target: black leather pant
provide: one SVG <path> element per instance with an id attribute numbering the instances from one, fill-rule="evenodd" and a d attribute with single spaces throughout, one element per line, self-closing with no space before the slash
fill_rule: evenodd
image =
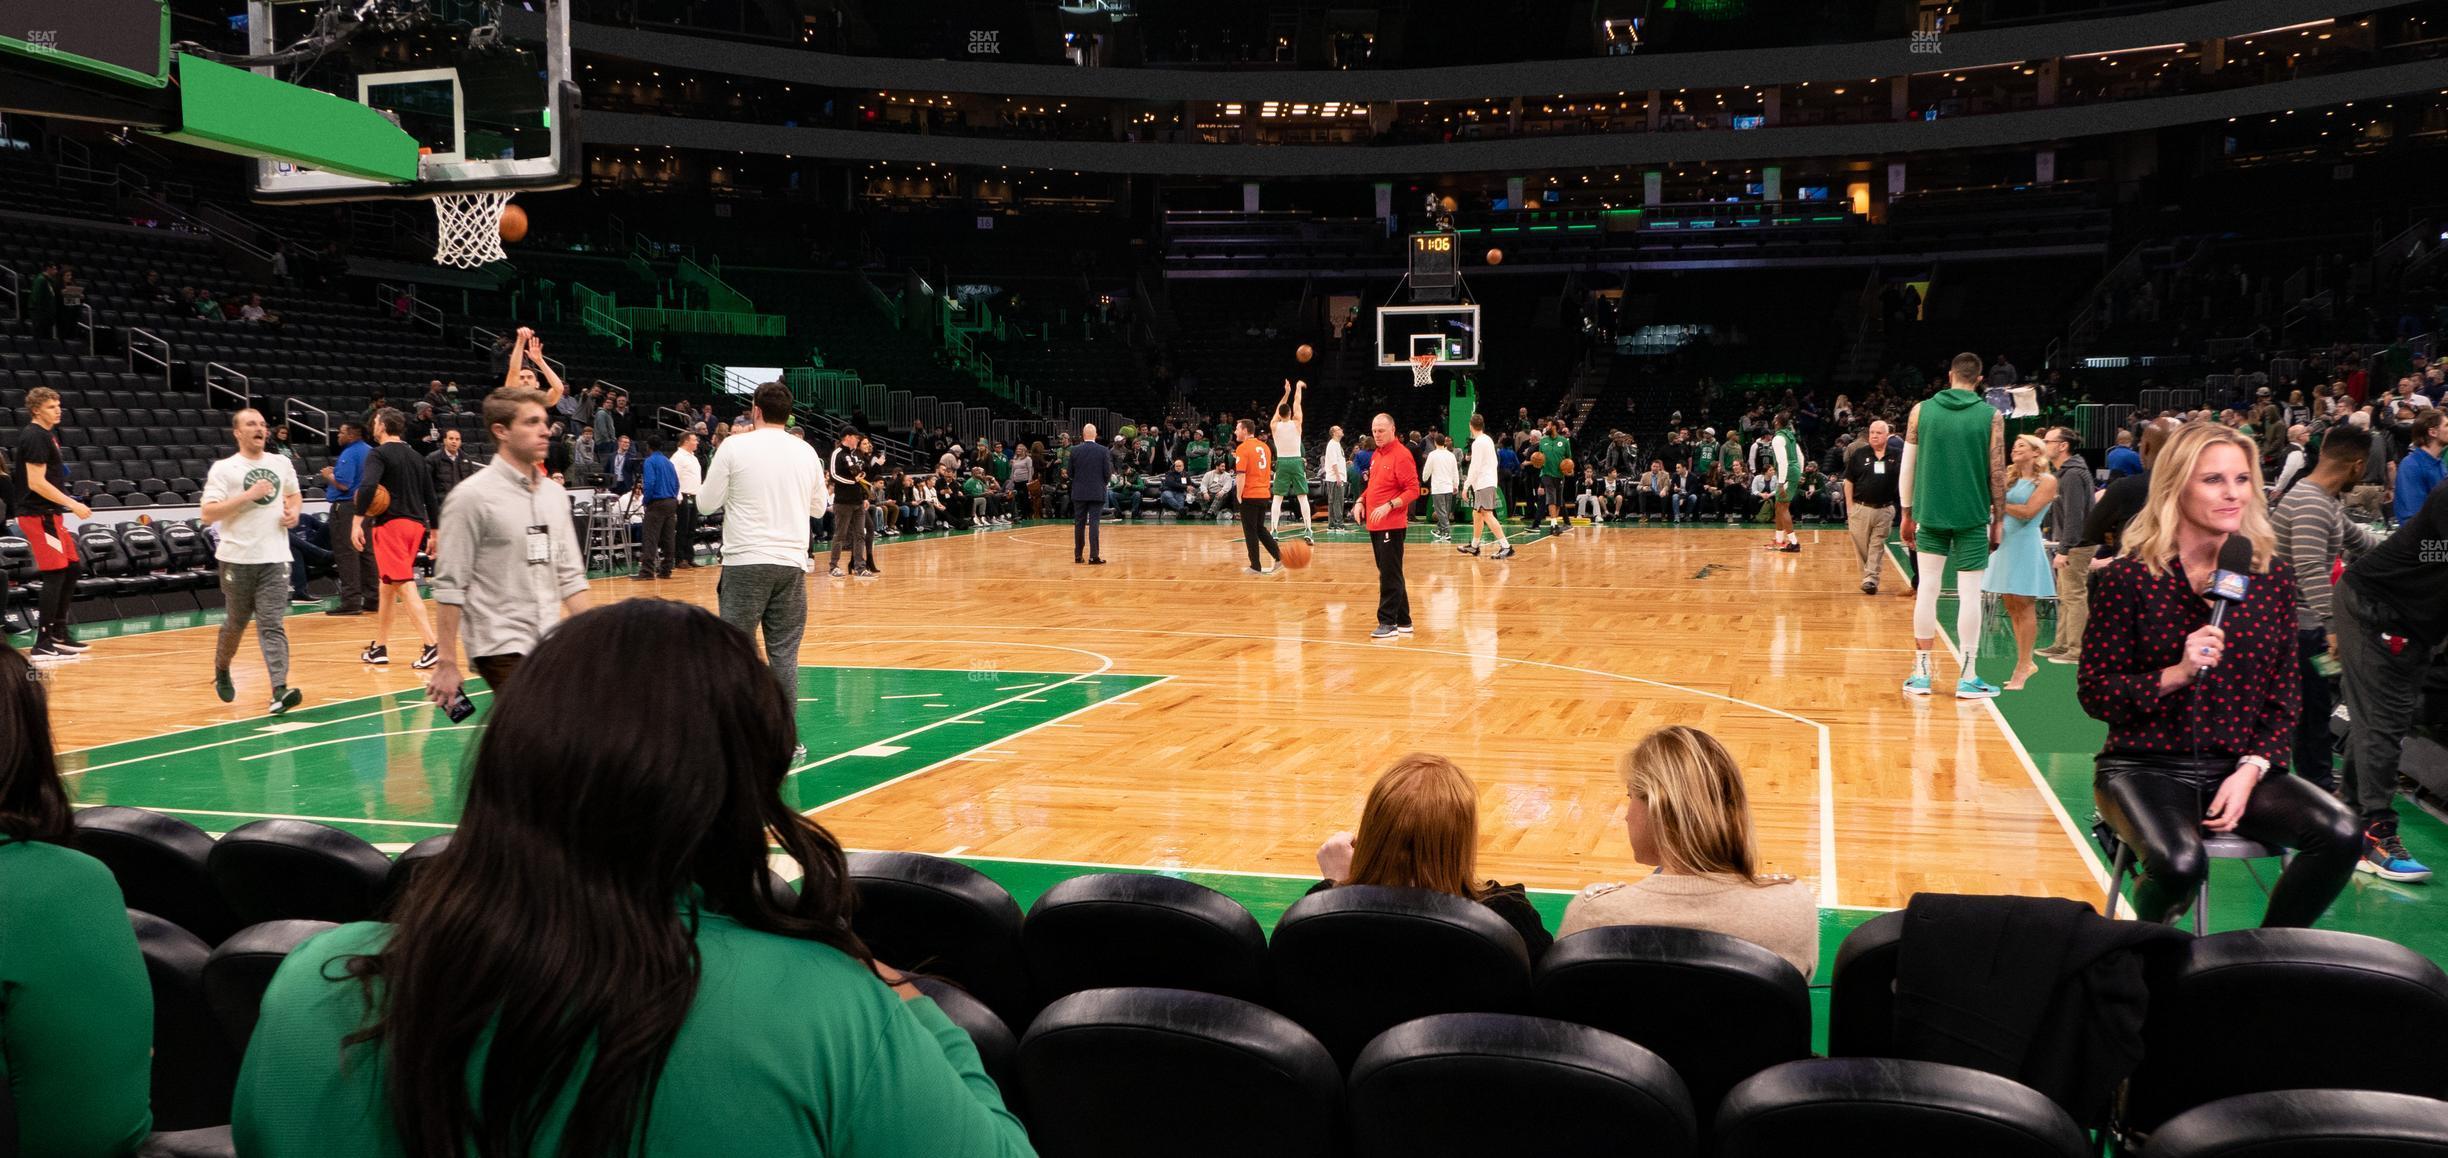
<path id="1" fill-rule="evenodd" d="M 2208 871 L 2201 824 L 2220 783 L 2235 768 L 2232 757 L 2102 753 L 2095 761 L 2095 801 L 2106 821 L 2139 858 L 2133 904 L 2140 919 L 2165 923 L 2183 914 L 2193 902 Z M 2349 880 L 2361 851 L 2359 825 L 2351 812 L 2327 793 L 2294 776 L 2272 772 L 2254 789 L 2236 833 L 2249 839 L 2293 849 L 2297 852 L 2271 891 L 2263 927 L 2307 927 L 2327 908 Z"/>

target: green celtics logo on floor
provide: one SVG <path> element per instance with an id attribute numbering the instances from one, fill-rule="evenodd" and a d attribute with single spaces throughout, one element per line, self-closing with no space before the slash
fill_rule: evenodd
<path id="1" fill-rule="evenodd" d="M 251 488 L 258 482 L 272 483 L 273 489 L 272 493 L 256 500 L 257 505 L 266 505 L 279 500 L 282 488 L 280 475 L 275 471 L 267 467 L 258 467 L 247 472 L 242 481 L 242 490 Z"/>

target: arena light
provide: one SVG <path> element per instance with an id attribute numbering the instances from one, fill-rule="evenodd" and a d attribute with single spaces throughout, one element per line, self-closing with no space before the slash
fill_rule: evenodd
<path id="1" fill-rule="evenodd" d="M 2244 34 L 2247 38 L 2286 32 L 2304 30 L 2332 25 L 2336 22 L 2334 18 L 2323 18 L 2315 20 L 2266 29 Z"/>

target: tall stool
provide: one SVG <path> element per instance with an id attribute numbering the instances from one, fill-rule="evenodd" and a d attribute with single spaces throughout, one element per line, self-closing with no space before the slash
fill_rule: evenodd
<path id="1" fill-rule="evenodd" d="M 2283 865 L 2292 859 L 2292 852 L 2279 846 L 2252 840 L 2236 834 L 2204 831 L 2202 838 L 2204 855 L 2209 860 L 2244 860 L 2279 858 Z M 2112 918 L 2122 902 L 2121 885 L 2127 874 L 2135 872 L 2136 855 L 2132 847 L 2116 837 L 2104 822 L 2095 824 L 2095 832 L 2105 844 L 2113 847 L 2112 868 L 2103 909 Z M 2205 913 L 2209 903 L 2209 874 L 2205 872 L 2191 912 L 2192 931 L 2197 937 L 2205 933 Z"/>

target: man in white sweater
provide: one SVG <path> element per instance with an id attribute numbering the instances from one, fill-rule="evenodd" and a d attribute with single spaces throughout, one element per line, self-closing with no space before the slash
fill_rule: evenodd
<path id="1" fill-rule="evenodd" d="M 1450 542 L 1453 500 L 1458 478 L 1458 469 L 1450 438 L 1443 434 L 1430 435 L 1434 447 L 1426 453 L 1422 474 L 1430 495 L 1436 528 L 1432 535 L 1433 542 Z"/>
<path id="2" fill-rule="evenodd" d="M 692 431 L 681 435 L 677 448 L 669 458 L 677 474 L 679 493 L 678 548 L 678 568 L 695 569 L 697 535 L 700 519 L 696 499 L 703 486 L 703 469 L 698 456 L 700 437 Z"/>
<path id="3" fill-rule="evenodd" d="M 721 619 L 754 637 L 761 624 L 768 664 L 794 703 L 798 692 L 797 659 L 806 619 L 805 577 L 812 565 L 810 519 L 821 512 L 818 496 L 819 460 L 812 446 L 785 428 L 792 410 L 788 389 L 778 382 L 761 385 L 754 394 L 753 428 L 726 439 L 707 472 L 698 496 L 703 510 L 724 510 L 722 572 L 717 592 Z"/>
<path id="4" fill-rule="evenodd" d="M 1325 504 L 1329 517 L 1329 531 L 1333 532 L 1343 528 L 1347 495 L 1349 460 L 1342 445 L 1343 429 L 1338 425 L 1330 427 L 1324 447 L 1321 463 L 1321 472 L 1325 495 Z"/>
<path id="5" fill-rule="evenodd" d="M 1474 414 L 1470 420 L 1472 439 L 1464 488 L 1470 499 L 1473 526 L 1471 543 L 1457 548 L 1460 553 L 1476 556 L 1482 552 L 1478 544 L 1483 526 L 1494 534 L 1498 549 L 1493 558 L 1506 559 L 1514 554 L 1500 521 L 1501 499 L 1498 488 L 1497 450 L 1491 437 L 1486 433 L 1484 415 Z"/>

